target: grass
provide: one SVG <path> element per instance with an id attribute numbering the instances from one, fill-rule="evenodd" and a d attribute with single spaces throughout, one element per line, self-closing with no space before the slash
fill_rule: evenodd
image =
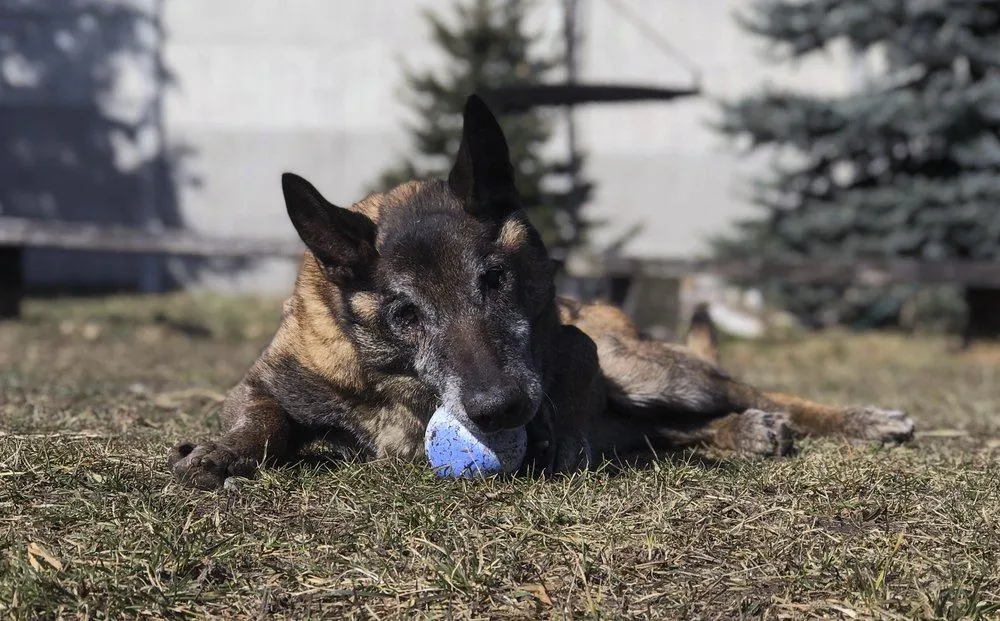
<path id="1" fill-rule="evenodd" d="M 906 408 L 917 418 L 921 434 L 913 445 L 888 451 L 825 440 L 805 441 L 797 458 L 755 461 L 694 452 L 670 456 L 651 469 L 597 472 L 555 481 L 440 482 L 416 466 L 389 463 L 318 465 L 269 471 L 230 490 L 210 494 L 181 488 L 167 474 L 163 460 L 171 443 L 212 433 L 221 399 L 258 353 L 276 324 L 278 302 L 237 298 L 170 296 L 31 302 L 24 322 L 0 324 L 0 617 L 388 617 L 939 618 L 1000 618 L 1000 352 L 989 348 L 958 355 L 943 338 L 828 334 L 787 342 L 729 344 L 723 351 L 727 366 L 751 381 L 836 402 L 874 403 Z"/>

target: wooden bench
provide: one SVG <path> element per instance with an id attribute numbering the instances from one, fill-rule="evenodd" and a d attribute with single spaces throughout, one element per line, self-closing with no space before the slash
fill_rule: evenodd
<path id="1" fill-rule="evenodd" d="M 570 277 L 569 288 L 588 297 L 603 297 L 623 306 L 642 328 L 657 330 L 675 326 L 678 319 L 680 282 L 685 276 L 702 273 L 745 282 L 775 279 L 799 283 L 852 284 L 883 286 L 895 283 L 946 283 L 1000 290 L 1000 262 L 980 261 L 922 261 L 872 258 L 843 260 L 826 260 L 791 257 L 776 259 L 704 260 L 670 259 L 632 259 L 578 255 L 563 263 Z M 203 236 L 186 231 L 170 230 L 155 232 L 121 226 L 107 226 L 83 223 L 0 217 L 0 317 L 17 317 L 23 290 L 21 256 L 23 248 L 30 247 L 70 250 L 203 257 L 276 257 L 298 258 L 304 251 L 298 240 L 268 240 Z"/>
<path id="2" fill-rule="evenodd" d="M 304 246 L 297 240 L 269 240 L 204 236 L 181 230 L 148 231 L 133 227 L 100 225 L 88 223 L 0 217 L 0 318 L 18 317 L 24 290 L 22 257 L 24 248 L 46 248 L 62 250 L 201 257 L 276 257 L 297 258 L 301 256 Z"/>

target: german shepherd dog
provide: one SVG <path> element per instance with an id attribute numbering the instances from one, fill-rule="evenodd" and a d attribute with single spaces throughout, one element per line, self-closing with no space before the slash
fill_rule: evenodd
<path id="1" fill-rule="evenodd" d="M 460 418 L 487 431 L 527 425 L 529 441 L 524 473 L 564 473 L 586 468 L 600 460 L 695 445 L 707 445 L 751 455 L 786 455 L 792 451 L 794 436 L 825 434 L 892 444 L 910 439 L 915 425 L 904 413 L 872 407 L 830 407 L 785 394 L 764 392 L 730 377 L 715 362 L 711 325 L 696 315 L 686 347 L 644 338 L 619 309 L 603 304 L 583 304 L 555 297 L 551 264 L 544 245 L 522 209 L 503 131 L 484 102 L 473 94 L 465 104 L 462 142 L 447 180 L 412 181 L 343 209 L 327 202 L 308 181 L 289 173 L 281 178 L 288 215 L 306 247 L 293 294 L 284 304 L 281 323 L 272 341 L 227 398 L 222 414 L 223 436 L 214 442 L 182 443 L 172 450 L 167 463 L 179 482 L 199 488 L 218 488 L 230 477 L 251 475 L 261 465 L 293 461 L 303 445 L 319 438 L 362 457 L 418 459 L 423 456 L 423 434 L 430 415 L 442 403 Z"/>

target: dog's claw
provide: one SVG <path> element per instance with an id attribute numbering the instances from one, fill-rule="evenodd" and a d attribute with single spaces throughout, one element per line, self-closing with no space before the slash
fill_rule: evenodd
<path id="1" fill-rule="evenodd" d="M 177 480 L 186 485 L 200 489 L 211 490 L 223 487 L 228 477 L 235 476 L 247 477 L 252 475 L 255 468 L 250 461 L 237 455 L 233 450 L 219 444 L 209 443 L 197 445 L 190 443 L 181 443 L 174 447 L 168 459 L 168 465 Z"/>
<path id="2" fill-rule="evenodd" d="M 739 418 L 740 428 L 736 436 L 736 450 L 741 453 L 749 455 L 772 456 L 785 456 L 793 453 L 794 437 L 787 414 L 780 412 L 768 412 L 756 409 L 751 409 L 744 412 Z"/>
<path id="3" fill-rule="evenodd" d="M 915 423 L 905 412 L 897 410 L 886 410 L 871 406 L 856 409 L 851 415 L 851 435 L 861 440 L 879 442 L 885 444 L 900 444 L 912 439 L 915 429 Z"/>

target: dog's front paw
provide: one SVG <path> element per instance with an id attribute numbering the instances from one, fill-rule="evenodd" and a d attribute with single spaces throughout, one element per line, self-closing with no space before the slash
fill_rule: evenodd
<path id="1" fill-rule="evenodd" d="M 228 477 L 252 477 L 256 467 L 252 460 L 241 456 L 231 449 L 217 443 L 205 443 L 201 444 L 181 443 L 173 448 L 167 462 L 168 466 L 177 480 L 183 484 L 200 489 L 209 490 L 222 487 Z"/>
<path id="2" fill-rule="evenodd" d="M 734 448 L 739 452 L 747 455 L 770 456 L 784 456 L 789 455 L 793 452 L 794 438 L 788 415 L 782 412 L 771 412 L 755 409 L 751 409 L 742 413 L 736 420 L 733 432 Z"/>
<path id="3" fill-rule="evenodd" d="M 552 475 L 555 461 L 555 448 L 554 435 L 550 417 L 547 411 L 543 409 L 527 423 L 527 446 L 525 458 L 518 473 L 522 475 Z"/>
<path id="4" fill-rule="evenodd" d="M 570 436 L 557 438 L 554 472 L 561 474 L 568 474 L 588 470 L 592 465 L 592 455 L 590 445 L 586 438 Z"/>
<path id="5" fill-rule="evenodd" d="M 520 472 L 524 474 L 542 475 L 565 474 L 586 470 L 592 466 L 592 455 L 590 445 L 586 439 L 571 436 L 558 438 L 533 438 L 529 434 L 529 444 L 527 456 Z"/>
<path id="6" fill-rule="evenodd" d="M 898 444 L 911 440 L 914 434 L 915 422 L 901 410 L 886 410 L 871 406 L 851 410 L 848 416 L 847 430 L 849 436 L 862 440 L 879 442 L 885 444 Z"/>

